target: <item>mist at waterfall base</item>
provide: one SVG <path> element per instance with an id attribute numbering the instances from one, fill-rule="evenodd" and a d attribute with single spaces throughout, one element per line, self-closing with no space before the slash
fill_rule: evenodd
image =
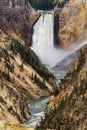
<path id="1" fill-rule="evenodd" d="M 62 77 L 63 78 L 69 70 L 71 66 L 73 61 L 74 61 L 77 56 L 78 50 L 83 47 L 83 46 L 87 44 L 87 41 L 85 41 L 80 44 L 75 44 L 71 46 L 67 49 L 65 49 L 61 47 L 55 48 L 54 45 L 54 12 L 52 11 L 48 11 L 46 12 L 40 11 L 41 15 L 39 19 L 34 26 L 33 41 L 31 49 L 34 51 L 39 58 L 42 64 L 43 64 L 56 76 L 57 80 L 58 83 Z M 44 113 L 46 106 L 46 104 L 49 99 L 49 96 L 48 98 L 44 98 L 31 103 L 29 105 L 30 110 L 31 114 L 31 119 L 25 123 L 27 125 L 31 127 L 35 128 L 36 124 L 40 123 L 41 117 L 44 117 Z"/>
<path id="2" fill-rule="evenodd" d="M 39 58 L 42 64 L 43 64 L 48 67 L 52 68 L 56 66 L 58 64 L 64 59 L 66 58 L 68 63 L 72 61 L 75 56 L 76 58 L 77 52 L 77 50 L 79 50 L 81 46 L 79 45 L 74 45 L 69 48 L 67 49 L 60 48 L 62 47 L 57 48 L 53 47 L 44 47 L 41 51 L 37 52 L 39 51 L 37 49 L 36 51 L 34 50 L 37 55 Z M 71 55 L 71 57 L 67 57 L 70 55 Z"/>
<path id="3" fill-rule="evenodd" d="M 67 72 L 68 70 L 69 72 L 69 67 L 65 70 L 63 71 L 62 69 L 61 71 L 57 69 L 55 71 L 55 67 L 59 64 L 61 67 L 61 63 L 63 59 L 64 60 L 63 65 L 64 66 L 71 63 L 74 59 L 75 60 L 77 53 L 78 50 L 86 44 L 86 41 L 80 44 L 75 44 L 71 46 L 67 49 L 65 49 L 61 47 L 59 47 L 55 48 L 54 45 L 54 11 L 38 11 L 42 14 L 41 15 L 39 19 L 34 26 L 33 40 L 32 47 L 33 50 L 39 58 L 42 64 L 43 64 L 49 68 L 50 70 L 55 76 L 60 75 L 62 76 L 60 78 L 66 74 Z M 56 75 L 54 74 L 57 73 Z"/>
<path id="4" fill-rule="evenodd" d="M 68 55 L 68 51 L 65 50 L 61 48 L 57 48 L 59 49 L 52 47 L 46 47 L 46 46 L 42 49 L 40 50 L 42 51 L 38 51 L 38 49 L 33 51 L 36 53 L 40 60 L 42 64 L 43 64 L 48 67 L 52 68 L 53 67 L 58 63 L 64 58 L 64 56 Z"/>
<path id="5" fill-rule="evenodd" d="M 42 10 L 38 11 L 40 13 L 40 17 L 36 23 L 35 24 L 33 28 L 34 31 L 33 36 L 32 49 L 39 58 L 42 64 L 46 66 L 49 70 L 51 72 L 52 72 L 57 79 L 57 83 L 61 81 L 59 80 L 62 79 L 67 73 L 71 68 L 73 65 L 74 60 L 75 60 L 80 49 L 85 45 L 87 45 L 87 40 L 84 41 L 84 42 L 72 44 L 68 49 L 63 48 L 59 46 L 57 47 L 54 46 L 54 11 L 40 11 Z"/>

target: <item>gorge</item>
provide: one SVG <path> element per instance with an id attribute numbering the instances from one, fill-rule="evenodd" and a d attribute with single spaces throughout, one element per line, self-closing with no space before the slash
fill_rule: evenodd
<path id="1" fill-rule="evenodd" d="M 63 48 L 62 46 L 58 45 L 57 44 L 57 48 L 54 44 L 55 39 L 54 38 L 54 19 L 55 11 L 37 11 L 39 12 L 41 16 L 40 17 L 34 26 L 34 32 L 32 38 L 33 39 L 32 42 L 32 47 L 31 47 L 32 49 L 36 54 L 39 58 L 42 64 L 43 64 L 49 68 L 51 70 L 52 68 L 56 68 L 57 65 L 58 67 L 58 63 L 61 67 L 61 63 L 64 59 L 66 60 L 62 67 L 65 66 L 67 65 L 65 64 L 70 64 L 70 62 L 74 62 L 75 59 L 77 54 L 78 54 L 77 52 L 84 46 L 87 44 L 87 43 L 86 39 L 84 42 L 79 43 L 75 43 L 67 48 Z M 67 71 L 68 67 L 66 70 Z"/>
<path id="2" fill-rule="evenodd" d="M 64 48 L 60 46 L 55 47 L 54 42 L 54 11 L 44 11 L 40 10 L 37 12 L 39 12 L 41 16 L 35 24 L 33 28 L 34 28 L 34 32 L 32 37 L 33 37 L 32 43 L 32 47 L 31 48 L 39 58 L 42 64 L 44 64 L 49 70 L 51 72 L 54 74 L 57 80 L 56 82 L 58 86 L 58 84 L 63 77 L 72 69 L 74 61 L 75 61 L 78 55 L 78 54 L 82 48 L 84 48 L 87 44 L 87 40 L 84 40 L 86 41 L 80 43 L 76 43 L 67 48 Z M 31 119 L 27 122 L 26 123 L 26 124 L 32 126 L 30 127 L 35 127 L 39 122 L 41 117 L 44 117 L 45 110 L 46 104 L 48 100 L 47 100 L 48 98 L 45 99 L 37 100 L 34 105 L 34 102 L 30 103 L 29 107 L 30 105 L 32 115 Z M 44 107 L 41 107 L 42 106 Z"/>
<path id="3" fill-rule="evenodd" d="M 47 1 L 41 0 L 0 0 L 0 129 L 6 130 L 8 129 L 15 130 L 13 129 L 21 130 L 19 129 L 28 130 L 32 130 L 36 127 L 37 130 L 42 130 L 51 129 L 58 130 L 62 129 L 63 130 L 67 129 L 72 130 L 83 130 L 87 128 L 87 65 L 87 6 L 85 0 L 45 0 Z M 32 5 L 31 7 L 30 2 Z M 39 10 L 38 9 L 43 9 Z"/>

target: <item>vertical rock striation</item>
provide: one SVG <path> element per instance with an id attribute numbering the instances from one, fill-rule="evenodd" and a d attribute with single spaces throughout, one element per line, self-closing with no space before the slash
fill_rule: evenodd
<path id="1" fill-rule="evenodd" d="M 0 3 L 0 28 L 1 28 L 8 32 L 17 39 L 22 38 L 22 41 L 23 39 L 26 43 L 31 44 L 32 38 L 32 26 L 38 17 L 38 15 L 35 11 L 26 0 L 1 0 Z"/>
<path id="2" fill-rule="evenodd" d="M 59 27 L 60 25 L 58 36 L 61 43 L 64 47 L 67 47 L 72 44 L 78 42 L 84 41 L 85 38 L 86 40 L 87 28 L 87 19 L 86 21 L 87 17 L 87 8 L 86 1 L 82 0 L 70 0 L 70 1 L 66 3 L 66 4 L 61 10 L 59 14 Z"/>

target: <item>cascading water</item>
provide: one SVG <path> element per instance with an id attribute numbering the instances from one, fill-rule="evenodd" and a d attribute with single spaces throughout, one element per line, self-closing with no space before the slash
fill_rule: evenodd
<path id="1" fill-rule="evenodd" d="M 87 44 L 87 41 L 85 41 L 80 44 L 75 44 L 70 47 L 67 49 L 59 48 L 55 48 L 54 45 L 54 12 L 46 12 L 40 11 L 41 16 L 40 17 L 36 24 L 35 23 L 34 30 L 33 39 L 32 48 L 36 54 L 39 58 L 42 63 L 43 64 L 49 67 L 50 71 L 56 76 L 58 80 L 57 80 L 59 83 L 59 79 L 63 78 L 63 77 L 69 70 L 70 65 L 75 58 L 76 58 L 78 50 L 83 47 L 83 46 Z M 44 112 L 46 104 L 48 100 L 48 98 L 44 99 L 42 99 L 35 102 L 29 104 L 29 105 L 31 112 L 32 116 L 30 121 L 26 122 L 26 125 L 28 125 L 32 127 L 36 127 L 34 126 L 39 122 L 41 117 L 44 117 Z M 67 66 L 68 64 L 68 68 Z M 65 67 L 66 65 L 66 69 Z"/>
<path id="2" fill-rule="evenodd" d="M 34 30 L 33 39 L 32 48 L 36 54 L 39 58 L 42 63 L 43 64 L 51 68 L 55 66 L 59 63 L 65 58 L 72 54 L 73 54 L 74 58 L 76 54 L 77 50 L 78 50 L 87 43 L 86 41 L 80 44 L 75 44 L 68 48 L 69 49 L 65 49 L 58 47 L 60 48 L 55 48 L 54 45 L 54 12 L 52 11 L 48 11 L 42 12 L 44 11 L 39 11 L 41 15 L 39 19 L 36 24 L 35 23 Z"/>
<path id="3" fill-rule="evenodd" d="M 34 51 L 38 56 L 42 62 L 42 63 L 46 64 L 46 59 L 43 57 L 46 57 L 46 55 L 45 55 L 47 50 L 49 50 L 49 48 L 54 48 L 54 12 L 41 12 L 40 11 L 41 15 L 39 19 L 35 25 L 34 28 L 33 40 L 32 47 Z M 44 61 L 42 60 L 44 59 Z"/>
<path id="4" fill-rule="evenodd" d="M 33 45 L 32 46 L 35 52 L 36 51 L 37 53 L 38 49 L 40 51 L 42 51 L 44 47 L 45 48 L 53 47 L 54 38 L 53 34 L 54 30 L 53 32 L 54 20 L 54 12 L 47 13 L 45 12 L 46 13 L 41 13 L 41 16 L 38 21 L 35 25 L 34 28 L 33 41 Z"/>

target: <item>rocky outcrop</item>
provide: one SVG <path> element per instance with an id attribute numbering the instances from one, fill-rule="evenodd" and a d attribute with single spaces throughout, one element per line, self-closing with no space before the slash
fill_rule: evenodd
<path id="1" fill-rule="evenodd" d="M 24 95 L 20 95 L 22 94 L 18 92 L 17 91 L 12 84 L 8 82 L 2 77 L 3 75 L 2 76 L 0 72 L 1 83 L 0 81 L 0 87 L 1 85 L 0 90 L 0 120 L 3 120 L 14 123 L 14 124 L 22 122 L 20 123 L 22 123 L 28 119 L 30 118 L 30 114 L 29 109 L 27 105 L 26 99 L 22 96 Z"/>
<path id="2" fill-rule="evenodd" d="M 0 31 L 0 120 L 3 120 L 11 122 L 15 124 L 16 123 L 20 123 L 20 122 L 22 123 L 28 119 L 30 119 L 31 113 L 30 115 L 29 109 L 27 103 L 27 101 L 25 97 L 24 98 L 20 89 L 19 93 L 16 88 L 17 87 L 17 83 L 16 85 L 14 81 L 13 83 L 10 77 L 9 78 L 10 74 L 10 71 L 8 71 L 6 66 L 9 66 L 7 65 L 9 61 L 8 60 L 7 55 L 6 57 L 7 61 L 6 59 L 6 64 L 4 64 L 5 50 L 9 45 L 11 41 L 10 36 L 6 34 L 1 30 Z"/>
<path id="3" fill-rule="evenodd" d="M 54 96 L 56 97 L 51 101 L 53 102 L 50 102 L 48 106 L 49 108 L 53 108 L 57 106 L 55 105 L 59 105 L 57 104 L 59 100 L 60 103 L 61 99 L 62 99 L 66 98 L 66 94 L 67 96 L 71 94 L 73 90 L 73 86 L 74 87 L 80 88 L 81 84 L 84 79 L 87 80 L 87 52 L 86 54 L 87 48 L 87 44 L 84 49 L 84 47 L 81 49 L 79 54 L 76 60 L 73 64 L 73 69 L 72 67 L 71 71 L 68 72 L 64 79 L 61 80 L 60 89 L 64 91 L 59 92 L 59 88 L 57 91 L 58 96 Z"/>
<path id="4" fill-rule="evenodd" d="M 59 41 L 58 32 L 59 34 L 59 13 L 56 11 L 55 10 L 54 17 L 54 45 L 57 46 L 60 44 Z"/>
<path id="5" fill-rule="evenodd" d="M 28 119 L 29 119 L 31 115 L 29 111 L 28 104 L 29 102 L 33 100 L 38 99 L 44 96 L 48 96 L 52 94 L 54 91 L 53 87 L 52 87 L 55 82 L 55 77 L 43 66 L 41 64 L 39 60 L 32 50 L 28 47 L 16 40 L 7 33 L 3 32 L 5 31 L 0 30 L 0 119 L 14 123 L 22 123 Z"/>
<path id="6" fill-rule="evenodd" d="M 32 31 L 33 33 L 32 27 L 34 23 L 38 17 L 38 15 L 35 11 L 26 0 L 1 0 L 0 3 L 0 28 L 4 29 L 7 32 L 13 36 L 13 37 L 17 39 L 21 39 L 25 41 L 25 43 L 30 44 L 31 44 L 32 38 Z"/>
<path id="7" fill-rule="evenodd" d="M 69 0 L 69 1 L 67 0 L 66 4 L 61 8 L 60 7 L 58 11 L 57 11 L 59 15 L 59 21 L 58 23 L 59 27 L 58 34 L 57 36 L 60 42 L 60 43 L 63 47 L 67 47 L 74 43 L 78 43 L 85 40 L 86 39 L 87 29 L 86 24 L 87 26 L 87 12 L 86 14 L 87 10 L 87 2 L 84 0 Z"/>
<path id="8" fill-rule="evenodd" d="M 74 64 L 73 67 L 73 69 L 66 75 L 64 79 L 62 79 L 58 89 L 56 91 L 55 96 L 51 97 L 51 98 L 47 105 L 51 109 L 50 113 L 45 115 L 45 119 L 41 121 L 41 125 L 36 129 L 40 130 L 41 128 L 46 129 L 46 128 L 58 130 L 59 129 L 66 130 L 64 129 L 77 130 L 82 129 L 82 130 L 87 128 L 87 108 L 86 110 L 87 104 L 87 52 L 87 46 L 85 46 L 80 52 L 77 59 Z"/>

